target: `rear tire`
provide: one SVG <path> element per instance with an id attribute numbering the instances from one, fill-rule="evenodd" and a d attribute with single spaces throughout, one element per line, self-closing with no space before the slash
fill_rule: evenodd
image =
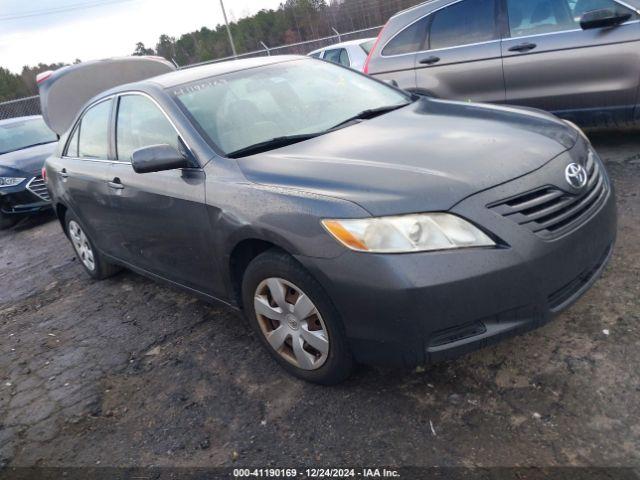
<path id="1" fill-rule="evenodd" d="M 294 258 L 279 250 L 272 249 L 256 257 L 247 267 L 242 284 L 242 295 L 244 311 L 248 321 L 263 345 L 280 366 L 293 375 L 308 382 L 329 385 L 340 383 L 350 376 L 354 367 L 354 361 L 349 349 L 345 331 L 337 310 L 321 286 Z"/>
<path id="2" fill-rule="evenodd" d="M 80 221 L 71 211 L 67 211 L 65 217 L 65 228 L 67 235 L 71 242 L 78 259 L 87 274 L 94 279 L 99 280 L 108 278 L 119 272 L 121 268 L 107 261 L 105 257 L 95 248 L 94 244 L 88 236 Z"/>

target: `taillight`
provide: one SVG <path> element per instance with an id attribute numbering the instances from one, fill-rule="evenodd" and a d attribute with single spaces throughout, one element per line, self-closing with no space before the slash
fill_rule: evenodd
<path id="1" fill-rule="evenodd" d="M 47 176 L 46 167 L 43 166 L 41 171 L 41 175 L 44 182 L 47 183 Z"/>
<path id="2" fill-rule="evenodd" d="M 381 30 L 373 46 L 368 55 L 364 65 L 363 71 L 365 74 L 369 74 L 369 67 L 370 61 L 377 48 L 379 43 L 386 28 L 388 24 L 388 22 Z"/>

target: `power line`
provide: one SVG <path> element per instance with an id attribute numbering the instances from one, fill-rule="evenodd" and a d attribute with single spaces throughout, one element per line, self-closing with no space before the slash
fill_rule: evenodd
<path id="1" fill-rule="evenodd" d="M 54 14 L 63 13 L 76 10 L 105 6 L 122 3 L 137 1 L 139 0 L 101 0 L 97 1 L 92 1 L 79 4 L 74 4 L 55 8 L 38 10 L 19 14 L 0 16 L 0 21 L 7 21 L 33 17 L 50 15 Z"/>

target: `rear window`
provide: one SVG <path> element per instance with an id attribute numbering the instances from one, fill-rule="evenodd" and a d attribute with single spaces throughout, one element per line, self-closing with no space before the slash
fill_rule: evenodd
<path id="1" fill-rule="evenodd" d="M 0 126 L 0 154 L 7 153 L 24 149 L 34 146 L 50 143 L 57 141 L 57 135 L 47 127 L 42 118 L 35 118 L 22 121 L 14 121 Z"/>
<path id="2" fill-rule="evenodd" d="M 373 39 L 366 42 L 360 44 L 360 46 L 364 52 L 368 55 L 371 51 L 376 41 L 377 40 Z"/>
<path id="3" fill-rule="evenodd" d="M 393 38 L 384 48 L 382 52 L 382 56 L 388 56 L 412 53 L 418 52 L 423 49 L 423 45 L 425 38 L 428 21 L 429 21 L 427 16 L 406 28 Z"/>
<path id="4" fill-rule="evenodd" d="M 97 159 L 108 159 L 109 129 L 109 125 L 112 100 L 106 100 L 90 108 L 84 115 L 80 124 L 78 153 L 80 158 Z"/>
<path id="5" fill-rule="evenodd" d="M 437 12 L 433 19 L 430 32 L 430 50 L 478 43 L 498 39 L 496 21 L 495 0 L 466 0 L 443 9 Z"/>
<path id="6" fill-rule="evenodd" d="M 337 49 L 327 50 L 324 55 L 323 59 L 330 62 L 340 64 L 346 66 L 350 66 L 350 62 L 348 54 L 346 49 L 341 48 Z"/>

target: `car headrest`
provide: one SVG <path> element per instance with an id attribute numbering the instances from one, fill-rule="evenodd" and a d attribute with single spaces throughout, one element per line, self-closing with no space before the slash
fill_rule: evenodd
<path id="1" fill-rule="evenodd" d="M 550 1 L 544 1 L 538 3 L 533 11 L 530 21 L 533 23 L 541 22 L 546 19 L 553 16 L 553 12 Z"/>

